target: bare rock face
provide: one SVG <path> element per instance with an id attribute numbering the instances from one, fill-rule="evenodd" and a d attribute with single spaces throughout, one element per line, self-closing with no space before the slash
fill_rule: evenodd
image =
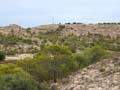
<path id="1" fill-rule="evenodd" d="M 25 28 L 23 28 L 20 26 L 15 24 L 11 24 L 8 26 L 0 27 L 0 33 L 7 35 L 5 34 L 11 34 L 11 33 L 19 36 L 20 35 L 24 35 L 22 34 L 26 33 L 24 29 Z"/>
<path id="2" fill-rule="evenodd" d="M 88 67 L 78 72 L 77 72 L 73 75 L 69 76 L 68 81 L 69 79 L 68 83 L 64 84 L 63 83 L 59 83 L 58 87 L 59 89 L 60 90 L 120 90 L 120 60 L 114 61 L 116 60 L 112 61 L 114 60 L 104 60 L 104 61 L 96 63 L 96 64 L 91 65 Z"/>
<path id="3" fill-rule="evenodd" d="M 67 35 L 71 35 L 71 34 L 79 36 L 86 36 L 89 34 L 87 33 L 94 34 L 98 34 L 106 36 L 109 36 L 115 38 L 120 36 L 120 25 L 106 25 L 102 24 L 104 25 L 94 24 L 87 24 L 89 25 L 83 24 L 73 24 L 69 25 L 65 25 L 65 30 L 64 28 L 63 34 Z"/>
<path id="4" fill-rule="evenodd" d="M 63 24 L 63 26 L 65 26 L 61 31 L 62 35 L 68 36 L 69 35 L 83 36 L 87 36 L 89 34 L 96 35 L 100 35 L 109 36 L 113 38 L 119 38 L 120 36 L 120 25 L 116 25 L 112 24 L 111 25 L 103 24 L 102 25 L 98 24 Z M 1 27 L 0 28 L 0 33 L 4 33 L 6 34 L 11 33 L 12 29 L 14 31 L 16 35 L 21 35 L 28 34 L 28 33 L 24 31 L 26 31 L 24 27 L 23 29 L 21 26 L 14 24 L 10 24 L 12 25 Z M 35 31 L 35 33 L 39 33 L 39 31 L 56 30 L 58 29 L 60 24 L 51 24 L 49 25 L 43 25 L 35 27 L 33 27 L 32 26 L 31 31 Z"/>
<path id="5" fill-rule="evenodd" d="M 120 25 L 118 24 L 119 25 L 112 24 L 108 25 L 110 24 L 63 24 L 63 26 L 66 26 L 62 29 L 62 33 L 61 31 L 62 35 L 68 36 L 69 35 L 83 36 L 87 36 L 89 34 L 96 35 L 100 35 L 109 36 L 113 38 L 115 38 L 120 37 Z M 49 25 L 45 25 L 34 27 L 33 26 L 32 30 L 37 30 L 35 31 L 40 30 L 44 30 L 42 31 L 51 30 L 55 30 L 60 27 L 58 26 L 62 24 L 51 24 Z"/>

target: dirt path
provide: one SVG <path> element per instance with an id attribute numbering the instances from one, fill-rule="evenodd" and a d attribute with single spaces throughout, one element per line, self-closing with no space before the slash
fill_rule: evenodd
<path id="1" fill-rule="evenodd" d="M 5 62 L 6 61 L 13 61 L 23 59 L 27 57 L 33 58 L 34 54 L 18 54 L 14 56 L 6 56 Z"/>

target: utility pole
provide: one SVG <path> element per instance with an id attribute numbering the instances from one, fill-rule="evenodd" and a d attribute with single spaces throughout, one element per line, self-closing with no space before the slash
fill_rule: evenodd
<path id="1" fill-rule="evenodd" d="M 52 17 L 52 23 L 54 26 L 54 17 Z"/>
<path id="2" fill-rule="evenodd" d="M 54 17 L 52 17 L 52 28 L 54 31 Z"/>
<path id="3" fill-rule="evenodd" d="M 17 20 L 17 24 L 20 25 L 19 29 L 19 33 L 21 33 L 22 28 L 21 27 L 21 22 L 19 18 Z"/>

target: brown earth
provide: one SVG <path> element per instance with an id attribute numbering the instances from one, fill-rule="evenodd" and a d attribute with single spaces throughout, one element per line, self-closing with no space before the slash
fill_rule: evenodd
<path id="1" fill-rule="evenodd" d="M 119 24 L 115 25 L 117 24 L 64 24 L 65 28 L 62 29 L 62 34 L 65 35 L 69 35 L 73 34 L 79 36 L 81 35 L 85 36 L 83 35 L 88 35 L 89 33 L 94 34 L 101 34 L 106 36 L 110 35 L 108 36 L 115 37 L 120 37 L 120 26 Z M 0 31 L 1 33 L 5 33 L 6 34 L 11 32 L 12 29 L 16 35 L 27 35 L 31 34 L 27 32 L 26 29 L 27 28 L 23 28 L 20 26 L 14 24 L 9 26 L 0 27 Z M 53 24 L 49 25 L 45 25 L 34 27 L 31 28 L 31 32 L 34 32 L 34 34 L 38 34 L 40 30 L 41 31 L 54 30 L 56 30 L 59 26 L 59 24 Z"/>

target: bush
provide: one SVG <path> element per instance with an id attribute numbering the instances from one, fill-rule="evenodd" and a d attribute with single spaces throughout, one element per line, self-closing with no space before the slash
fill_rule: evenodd
<path id="1" fill-rule="evenodd" d="M 43 53 L 44 53 L 46 54 L 42 56 L 41 54 L 39 57 L 39 58 L 43 58 L 42 61 L 46 55 L 48 57 L 49 57 L 48 61 L 46 63 L 48 64 L 45 64 L 49 67 L 47 69 L 51 76 L 50 76 L 52 80 L 54 80 L 55 83 L 57 78 L 61 78 L 67 75 L 71 72 L 75 71 L 76 68 L 77 70 L 77 66 L 78 66 L 76 61 L 73 59 L 72 54 L 72 53 L 68 47 L 64 46 L 55 45 L 51 45 L 49 46 L 48 46 L 45 48 Z"/>
<path id="2" fill-rule="evenodd" d="M 97 46 L 94 46 L 90 48 L 85 49 L 82 53 L 78 54 L 76 54 L 74 55 L 74 59 L 78 62 L 79 66 L 79 68 L 84 68 L 84 67 L 89 65 L 90 64 L 95 63 L 101 60 L 102 59 L 107 58 L 109 56 L 109 52 L 100 46 L 96 45 Z"/>
<path id="3" fill-rule="evenodd" d="M 69 21 L 68 23 L 64 23 L 67 24 L 71 24 Z"/>
<path id="4" fill-rule="evenodd" d="M 44 89 L 47 87 L 42 88 L 44 87 L 42 85 L 40 88 L 39 84 L 40 83 L 38 83 L 34 80 L 30 78 L 29 79 L 26 75 L 19 73 L 15 73 L 17 74 L 9 74 L 1 76 L 0 77 L 0 90 L 46 90 L 48 89 Z"/>
<path id="5" fill-rule="evenodd" d="M 79 66 L 79 68 L 83 68 L 88 65 L 89 65 L 90 61 L 85 58 L 83 54 L 75 54 L 74 57 L 74 59 L 78 62 Z"/>
<path id="6" fill-rule="evenodd" d="M 97 45 L 90 48 L 88 48 L 83 52 L 83 56 L 85 57 L 85 59 L 89 60 L 90 63 L 94 63 L 101 60 L 102 59 L 106 58 L 107 56 L 108 58 L 109 52 L 102 47 Z"/>
<path id="7" fill-rule="evenodd" d="M 106 68 L 104 67 L 102 67 L 98 70 L 101 72 L 105 72 L 106 70 Z"/>
<path id="8" fill-rule="evenodd" d="M 0 51 L 0 61 L 3 61 L 5 58 L 5 53 L 2 51 Z"/>
<path id="9" fill-rule="evenodd" d="M 19 67 L 14 64 L 4 64 L 0 65 L 0 76 L 3 75 L 10 74 L 21 73 L 25 73 L 23 69 Z M 29 75 L 28 74 L 28 76 L 29 76 Z"/>
<path id="10" fill-rule="evenodd" d="M 73 24 L 78 24 L 75 22 L 73 22 Z"/>
<path id="11" fill-rule="evenodd" d="M 63 30 L 65 27 L 65 25 L 58 25 L 60 26 L 56 29 L 59 30 Z"/>
<path id="12" fill-rule="evenodd" d="M 48 79 L 48 73 L 44 67 L 41 66 L 43 66 L 39 60 L 37 60 L 29 58 L 25 58 L 24 60 L 18 61 L 17 60 L 17 65 L 21 66 L 22 68 L 33 76 L 33 78 L 40 82 L 47 81 Z M 46 56 L 46 58 L 47 58 L 47 57 Z M 44 58 L 44 60 L 45 60 L 45 59 Z"/>
<path id="13" fill-rule="evenodd" d="M 42 52 L 38 53 L 34 58 L 35 59 L 26 58 L 28 59 L 23 60 L 19 60 L 17 64 L 22 67 L 28 72 L 37 80 L 40 82 L 51 80 L 54 80 L 52 81 L 56 82 L 58 78 L 62 78 L 66 76 L 77 69 L 78 65 L 76 61 L 73 59 L 72 54 L 68 47 L 64 46 L 54 45 L 50 45 L 52 46 L 48 46 L 44 48 Z"/>
<path id="14" fill-rule="evenodd" d="M 21 68 L 19 67 L 14 64 L 6 64 L 4 65 L 0 65 L 0 90 L 48 90 L 47 86 L 46 86 L 43 84 L 41 84 L 36 81 L 26 72 Z"/>

